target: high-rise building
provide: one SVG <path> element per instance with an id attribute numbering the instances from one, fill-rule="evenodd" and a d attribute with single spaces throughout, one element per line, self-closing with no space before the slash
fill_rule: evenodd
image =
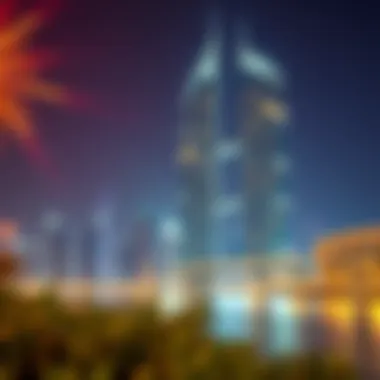
<path id="1" fill-rule="evenodd" d="M 48 238 L 48 245 L 49 249 L 51 270 L 51 274 L 53 278 L 64 278 L 67 274 L 67 264 L 68 252 L 69 236 L 67 232 L 63 227 L 52 232 Z"/>
<path id="2" fill-rule="evenodd" d="M 286 76 L 283 70 L 277 63 L 251 43 L 248 31 L 238 14 L 231 8 L 221 7 L 210 20 L 199 55 L 186 81 L 181 98 L 179 147 L 177 156 L 181 185 L 181 212 L 185 233 L 184 251 L 187 258 L 218 257 L 233 257 L 250 254 L 258 255 L 272 253 L 288 248 L 288 216 L 290 201 L 287 186 L 290 162 L 286 150 L 286 128 L 288 121 L 288 111 L 286 95 Z"/>
<path id="3" fill-rule="evenodd" d="M 42 227 L 43 238 L 45 249 L 45 256 L 47 261 L 46 270 L 46 274 L 55 278 L 61 278 L 66 275 L 69 243 L 69 236 L 67 228 L 67 220 L 60 212 L 50 212 L 44 215 L 43 214 Z"/>
<path id="4" fill-rule="evenodd" d="M 98 232 L 92 221 L 86 226 L 83 232 L 82 239 L 82 247 L 81 245 L 82 253 L 82 263 L 81 276 L 92 279 L 96 276 L 96 262 L 97 256 L 98 236 Z"/>
<path id="5" fill-rule="evenodd" d="M 153 221 L 146 219 L 142 219 L 136 221 L 132 228 L 130 237 L 125 245 L 122 256 L 123 268 L 123 276 L 136 276 L 141 273 L 146 265 L 151 265 L 154 258 L 153 252 L 154 252 L 155 241 Z"/>

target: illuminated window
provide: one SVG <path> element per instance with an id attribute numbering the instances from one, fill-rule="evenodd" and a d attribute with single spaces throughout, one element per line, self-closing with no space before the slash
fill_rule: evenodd
<path id="1" fill-rule="evenodd" d="M 370 304 L 369 309 L 368 307 L 369 313 L 370 323 L 373 336 L 378 340 L 380 337 L 380 303 L 378 299 Z"/>
<path id="2" fill-rule="evenodd" d="M 287 108 L 284 104 L 273 99 L 266 99 L 261 102 L 260 107 L 262 115 L 266 118 L 273 123 L 277 124 L 281 124 L 285 122 L 287 120 L 288 116 L 288 112 Z"/>
<path id="3" fill-rule="evenodd" d="M 213 80 L 217 77 L 219 70 L 219 54 L 218 56 L 219 49 L 219 45 L 217 41 L 210 40 L 200 59 L 197 65 L 195 75 L 196 78 L 202 80 Z"/>
<path id="4" fill-rule="evenodd" d="M 216 154 L 219 160 L 232 160 L 237 158 L 241 155 L 242 151 L 242 146 L 240 142 L 241 141 L 237 141 L 230 140 L 222 142 L 217 146 L 216 150 Z"/>
<path id="5" fill-rule="evenodd" d="M 283 79 L 280 71 L 273 61 L 272 61 L 267 57 L 257 52 L 247 49 L 240 49 L 239 53 L 239 64 L 242 71 L 247 73 L 259 79 L 264 81 L 273 82 L 281 84 Z"/>
<path id="6" fill-rule="evenodd" d="M 186 165 L 190 165 L 198 163 L 200 159 L 200 155 L 198 150 L 197 147 L 190 145 L 185 145 L 180 149 L 178 158 L 180 163 Z"/>

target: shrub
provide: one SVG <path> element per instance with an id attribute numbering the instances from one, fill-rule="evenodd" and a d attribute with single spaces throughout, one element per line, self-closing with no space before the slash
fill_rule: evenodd
<path id="1" fill-rule="evenodd" d="M 92 308 L 78 312 L 74 312 L 58 302 L 50 295 L 31 301 L 15 297 L 14 293 L 3 290 L 0 305 L 0 371 L 9 371 L 5 378 L 12 379 L 40 379 L 41 372 L 48 379 L 58 378 L 76 380 L 96 379 L 101 380 L 129 379 L 134 380 L 225 380 L 280 379 L 288 380 L 321 379 L 355 379 L 354 372 L 349 364 L 338 358 L 307 355 L 291 358 L 264 358 L 256 353 L 252 345 L 236 342 L 227 344 L 214 341 L 207 333 L 207 309 L 203 306 L 170 320 L 161 319 L 154 309 L 148 308 L 115 311 Z"/>

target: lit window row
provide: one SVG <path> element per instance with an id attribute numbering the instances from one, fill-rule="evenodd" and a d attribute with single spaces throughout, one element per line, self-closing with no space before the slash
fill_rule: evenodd
<path id="1" fill-rule="evenodd" d="M 207 80 L 211 80 L 215 79 L 219 72 L 219 60 L 220 44 L 216 41 L 208 40 L 208 45 L 205 50 L 201 56 L 197 66 L 196 65 L 195 74 L 196 79 Z"/>

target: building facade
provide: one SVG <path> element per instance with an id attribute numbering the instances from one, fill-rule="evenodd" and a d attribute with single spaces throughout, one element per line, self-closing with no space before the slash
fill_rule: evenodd
<path id="1" fill-rule="evenodd" d="M 181 99 L 180 132 L 177 160 L 179 167 L 181 187 L 181 213 L 185 231 L 183 252 L 187 258 L 220 257 L 230 258 L 248 254 L 260 255 L 284 250 L 289 246 L 288 217 L 290 203 L 288 184 L 290 161 L 287 155 L 286 138 L 286 128 L 288 121 L 288 109 L 286 103 L 286 77 L 280 66 L 251 44 L 248 32 L 241 21 L 232 10 L 225 9 L 215 13 L 208 25 L 206 36 L 198 57 L 186 81 Z"/>

